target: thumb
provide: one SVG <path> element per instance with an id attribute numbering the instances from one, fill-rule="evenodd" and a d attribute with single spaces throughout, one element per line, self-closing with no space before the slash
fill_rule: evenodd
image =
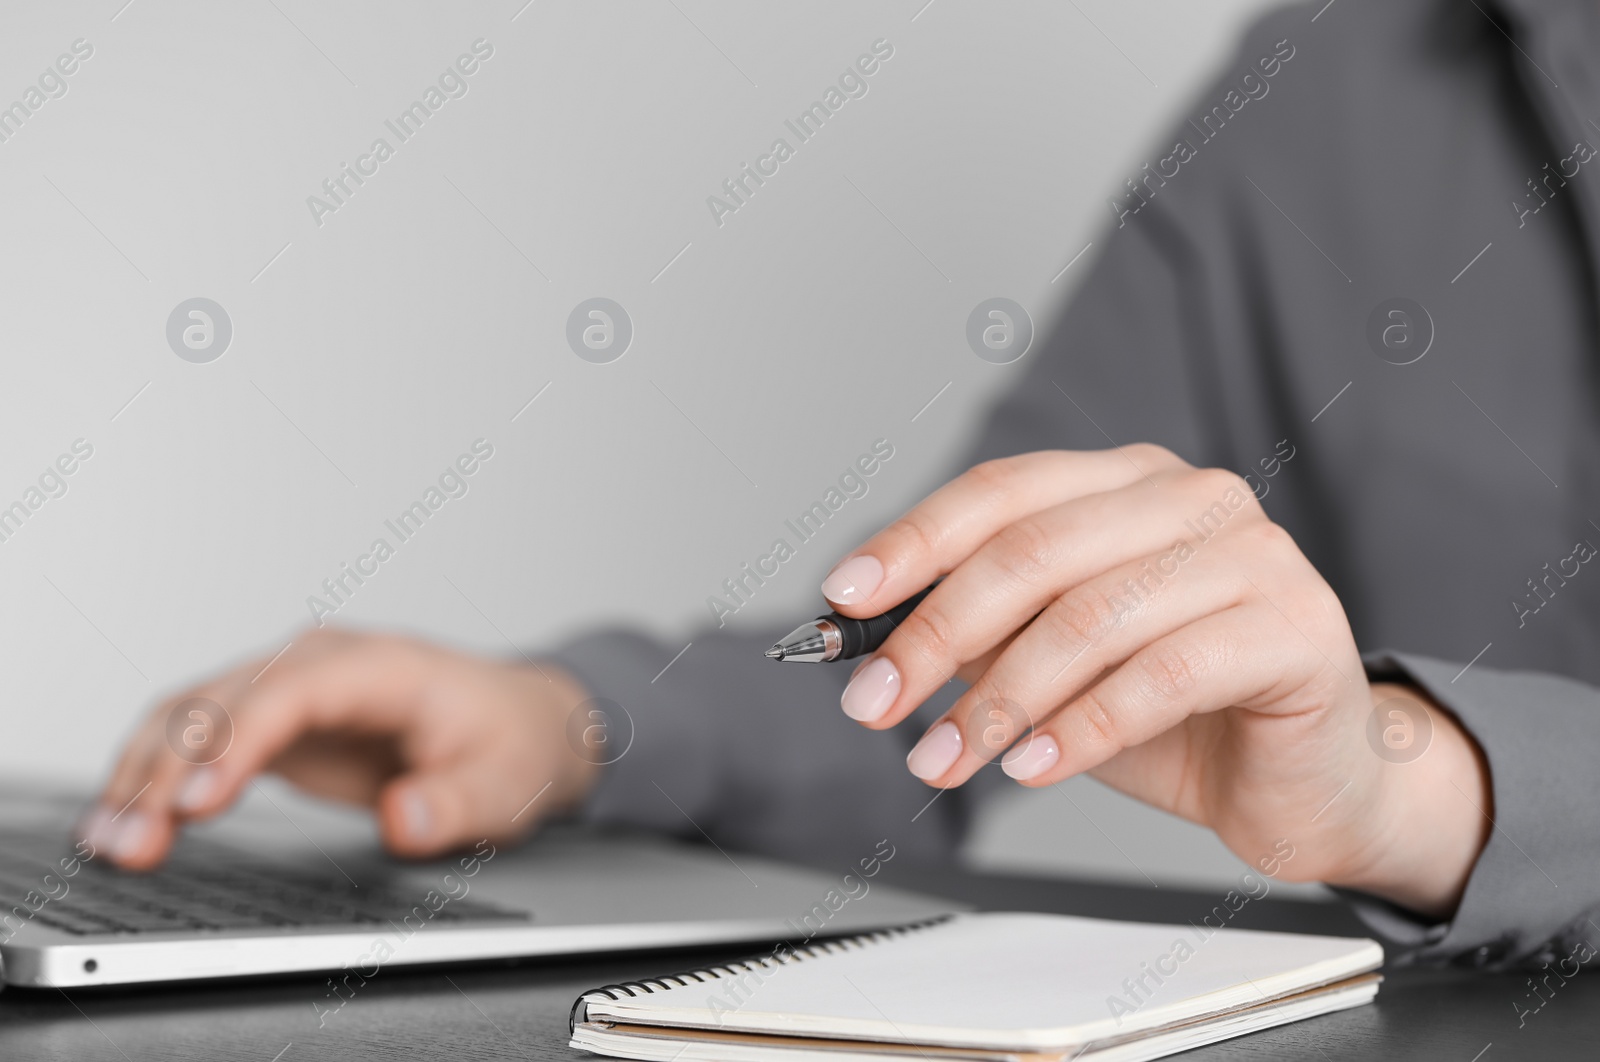
<path id="1" fill-rule="evenodd" d="M 381 837 L 388 850 L 402 857 L 419 858 L 434 856 L 484 840 L 513 841 L 529 831 L 542 815 L 540 806 L 546 782 L 531 777 L 526 765 L 470 760 L 434 765 L 398 777 L 385 786 L 378 799 L 377 812 Z"/>

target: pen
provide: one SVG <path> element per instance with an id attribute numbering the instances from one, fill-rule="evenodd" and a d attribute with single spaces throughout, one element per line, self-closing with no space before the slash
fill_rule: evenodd
<path id="1" fill-rule="evenodd" d="M 780 661 L 823 662 L 851 659 L 877 650 L 933 588 L 929 587 L 884 614 L 866 619 L 854 619 L 832 612 L 800 626 L 765 652 L 766 657 Z"/>

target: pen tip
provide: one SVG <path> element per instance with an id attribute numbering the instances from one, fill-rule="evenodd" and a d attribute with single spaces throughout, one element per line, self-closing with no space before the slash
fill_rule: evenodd
<path id="1" fill-rule="evenodd" d="M 784 658 L 784 652 L 780 645 L 775 644 L 764 653 L 767 658 L 782 661 Z"/>

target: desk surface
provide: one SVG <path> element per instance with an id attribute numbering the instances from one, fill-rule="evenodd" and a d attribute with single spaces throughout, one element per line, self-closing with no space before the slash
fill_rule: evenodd
<path id="1" fill-rule="evenodd" d="M 582 989 L 732 958 L 727 949 L 571 961 L 424 971 L 385 970 L 320 1028 L 313 1002 L 327 1005 L 322 980 L 302 979 L 169 989 L 0 992 L 0 1059 L 82 1062 L 166 1060 L 292 1062 L 393 1058 L 572 1060 L 581 1057 L 566 1047 L 568 1011 Z M 1525 974 L 1484 974 L 1461 970 L 1391 971 L 1375 1004 L 1253 1035 L 1183 1055 L 1186 1061 L 1304 1058 L 1326 1060 L 1389 1058 L 1489 1062 L 1502 1059 L 1591 1057 L 1600 1038 L 1600 975 L 1586 974 L 1557 989 L 1543 1007 L 1520 1023 L 1516 1006 L 1533 1007 Z M 1201 919 L 1222 897 L 1208 893 L 973 874 L 950 869 L 924 870 L 895 866 L 889 875 L 897 883 L 993 909 L 1023 909 L 1175 923 Z M 1360 923 L 1338 905 L 1277 900 L 1269 896 L 1246 904 L 1231 921 L 1244 927 L 1360 936 Z"/>

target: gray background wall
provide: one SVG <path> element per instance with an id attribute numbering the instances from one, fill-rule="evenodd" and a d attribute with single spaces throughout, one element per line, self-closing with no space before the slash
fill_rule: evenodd
<path id="1" fill-rule="evenodd" d="M 496 456 L 338 612 L 339 622 L 409 629 L 489 652 L 549 642 L 576 627 L 625 619 L 682 642 L 707 620 L 706 598 L 879 435 L 892 439 L 897 456 L 733 623 L 757 623 L 807 612 L 826 568 L 857 540 L 949 475 L 983 405 L 1021 369 L 981 362 L 964 342 L 965 317 L 980 299 L 1002 294 L 1024 304 L 1043 328 L 1089 264 L 1110 220 L 1106 199 L 1220 63 L 1260 0 L 741 3 L 683 0 L 319 4 L 301 0 L 101 0 L 69 5 L 8 5 L 0 20 L 0 102 L 18 97 L 80 37 L 94 52 L 0 149 L 0 299 L 4 344 L 0 413 L 0 503 L 10 504 L 79 437 L 94 453 L 0 550 L 0 650 L 7 693 L 0 770 L 91 783 L 152 700 L 241 655 L 275 651 L 309 620 L 306 600 L 480 436 Z M 1085 783 L 1014 797 L 993 809 L 971 848 L 978 862 L 1134 879 L 1227 881 L 1240 867 L 1210 837 Z M 705 202 L 798 114 L 880 37 L 895 50 L 855 98 L 720 227 Z M 564 341 L 568 313 L 592 295 L 617 300 L 636 328 L 626 356 L 604 366 L 579 359 Z M 165 339 L 169 312 L 195 295 L 218 301 L 234 326 L 226 354 L 204 365 L 180 360 Z M 384 128 L 479 37 L 494 53 L 404 145 Z M 382 135 L 397 149 L 337 211 L 315 220 L 306 199 Z"/>

